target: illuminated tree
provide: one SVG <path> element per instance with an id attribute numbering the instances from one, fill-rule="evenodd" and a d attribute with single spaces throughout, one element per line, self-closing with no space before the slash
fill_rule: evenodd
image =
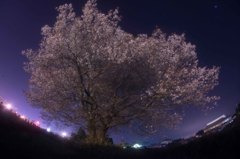
<path id="1" fill-rule="evenodd" d="M 176 112 L 172 111 L 177 107 L 185 105 L 204 105 L 216 101 L 217 97 L 208 95 L 208 92 L 212 90 L 218 83 L 219 68 L 215 67 L 211 68 L 203 67 L 199 67 L 195 46 L 185 41 L 184 35 L 175 35 L 167 36 L 158 29 L 155 30 L 152 35 L 141 34 L 139 35 L 133 35 L 122 30 L 119 25 L 120 17 L 119 19 L 118 10 L 109 11 L 106 15 L 102 13 L 97 9 L 95 0 L 89 0 L 83 9 L 83 14 L 80 16 L 76 16 L 71 5 L 62 5 L 56 9 L 60 12 L 53 27 L 45 26 L 42 29 L 42 38 L 40 46 L 37 50 L 28 50 L 24 51 L 24 55 L 29 59 L 25 64 L 25 70 L 31 75 L 27 97 L 34 106 L 42 108 L 45 119 L 51 119 L 86 127 L 89 143 L 105 143 L 107 140 L 107 133 L 109 129 L 135 121 L 141 122 L 147 129 L 160 124 L 167 120 L 172 122 L 179 121 L 179 116 Z"/>

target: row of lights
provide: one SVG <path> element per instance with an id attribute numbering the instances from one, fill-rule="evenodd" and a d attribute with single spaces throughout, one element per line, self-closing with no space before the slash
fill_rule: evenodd
<path id="1" fill-rule="evenodd" d="M 8 103 L 2 105 L 6 108 L 6 109 L 10 111 L 14 109 L 13 108 L 12 104 Z M 25 120 L 29 120 L 25 117 L 27 116 L 22 115 L 18 116 L 21 118 L 19 119 Z M 40 126 L 40 121 L 35 121 L 33 122 L 36 126 Z M 19 115 L 18 112 L 15 112 L 15 114 Z"/>
<path id="2" fill-rule="evenodd" d="M 4 109 L 6 109 L 10 111 L 14 110 L 13 109 L 13 108 L 12 104 L 8 103 L 2 105 L 6 108 Z M 68 133 L 64 131 L 60 133 L 60 136 L 64 138 L 68 137 Z M 20 115 L 20 119 L 24 120 L 28 120 L 26 116 L 24 115 Z M 34 121 L 34 124 L 39 127 L 40 127 L 40 121 Z M 47 128 L 46 129 L 47 132 L 51 132 L 51 128 L 49 127 Z M 19 114 L 17 112 L 14 113 Z"/>
<path id="3" fill-rule="evenodd" d="M 11 104 L 9 103 L 5 104 L 4 105 L 7 110 L 12 110 L 13 108 Z M 132 146 L 132 147 L 136 149 L 142 148 L 142 145 L 141 145 L 137 143 Z M 68 136 L 67 132 L 64 131 L 60 133 L 61 137 L 66 138 L 64 137 L 68 137 Z M 40 122 L 39 121 L 35 121 L 34 123 L 36 126 L 40 126 Z M 24 120 L 26 120 L 26 117 L 24 115 L 20 115 L 20 118 Z M 46 130 L 47 132 L 51 132 L 51 128 L 49 126 Z"/>

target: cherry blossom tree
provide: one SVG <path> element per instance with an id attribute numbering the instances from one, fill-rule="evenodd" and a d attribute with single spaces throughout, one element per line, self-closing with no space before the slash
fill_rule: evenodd
<path id="1" fill-rule="evenodd" d="M 173 34 L 169 36 L 163 33 L 160 29 L 156 29 L 151 35 L 142 34 L 138 35 L 133 35 L 121 29 L 119 25 L 120 17 L 117 10 L 112 10 L 105 14 L 99 11 L 97 8 L 95 0 L 90 0 L 84 5 L 82 16 L 77 16 L 74 12 L 71 4 L 66 4 L 57 8 L 59 13 L 55 23 L 52 27 L 46 25 L 42 29 L 42 39 L 39 47 L 36 51 L 31 49 L 23 51 L 28 60 L 25 64 L 25 70 L 30 74 L 29 87 L 27 96 L 32 105 L 41 108 L 45 119 L 53 119 L 61 122 L 84 126 L 87 131 L 87 142 L 92 143 L 104 144 L 107 140 L 107 134 L 110 129 L 136 121 L 141 122 L 147 129 L 166 121 L 179 121 L 180 117 L 177 113 L 173 111 L 175 108 L 187 105 L 205 106 L 216 101 L 218 97 L 209 95 L 209 91 L 213 90 L 218 83 L 219 67 L 208 68 L 199 66 L 195 46 L 185 41 L 184 35 L 179 35 Z"/>

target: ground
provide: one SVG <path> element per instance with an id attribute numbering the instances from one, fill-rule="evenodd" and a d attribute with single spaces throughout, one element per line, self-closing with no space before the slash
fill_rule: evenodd
<path id="1" fill-rule="evenodd" d="M 69 140 L 63 139 L 42 129 L 20 119 L 13 113 L 0 108 L 0 125 L 1 129 L 0 134 L 1 155 L 8 156 L 8 158 L 15 158 L 19 157 L 30 158 L 42 158 L 46 159 L 55 158 L 59 159 L 66 158 L 103 159 L 111 158 L 118 159 L 152 159 L 173 159 L 178 158 L 191 159 L 230 158 L 232 159 L 239 158 L 240 136 L 240 119 L 238 118 L 230 125 L 221 132 L 202 137 L 184 145 L 176 144 L 177 145 L 172 145 L 164 149 L 154 149 L 146 148 L 137 150 L 131 149 L 125 149 L 115 146 L 108 146 L 78 145 L 74 144 Z"/>

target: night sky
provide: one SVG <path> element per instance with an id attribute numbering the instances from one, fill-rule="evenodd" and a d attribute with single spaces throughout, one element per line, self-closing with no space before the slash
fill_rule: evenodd
<path id="1" fill-rule="evenodd" d="M 121 26 L 124 30 L 133 34 L 145 33 L 150 34 L 156 26 L 159 26 L 163 31 L 169 35 L 173 33 L 181 34 L 185 33 L 187 40 L 196 45 L 199 61 L 201 66 L 221 66 L 219 84 L 212 93 L 221 97 L 217 105 L 213 110 L 206 112 L 192 106 L 186 107 L 184 115 L 184 121 L 174 129 L 163 128 L 159 133 L 151 137 L 136 136 L 133 132 L 126 129 L 119 130 L 113 137 L 116 142 L 122 141 L 146 143 L 145 144 L 159 141 L 165 138 L 177 138 L 190 136 L 203 127 L 208 122 L 223 114 L 230 115 L 234 112 L 237 104 L 240 100 L 240 2 L 237 0 L 227 0 L 223 1 L 211 0 L 198 0 L 194 1 L 176 0 L 98 0 L 98 7 L 101 11 L 105 12 L 111 9 L 119 8 L 122 19 Z M 29 75 L 26 74 L 23 69 L 23 64 L 26 59 L 21 55 L 21 51 L 30 48 L 36 49 L 41 39 L 40 31 L 41 27 L 47 24 L 52 25 L 55 21 L 57 14 L 55 7 L 65 3 L 72 3 L 78 15 L 81 15 L 81 9 L 87 0 L 1 0 L 0 5 L 0 96 L 14 105 L 16 110 L 22 114 L 33 120 L 40 120 L 40 111 L 31 107 L 27 102 L 23 92 L 27 89 Z M 61 129 L 59 127 L 56 131 Z"/>

